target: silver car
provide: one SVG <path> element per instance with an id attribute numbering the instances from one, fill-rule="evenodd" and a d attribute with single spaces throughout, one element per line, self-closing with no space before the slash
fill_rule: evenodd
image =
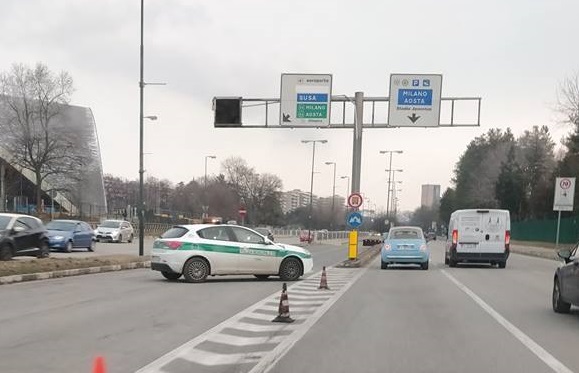
<path id="1" fill-rule="evenodd" d="M 98 226 L 95 230 L 95 239 L 98 241 L 118 242 L 119 243 L 125 241 L 132 242 L 134 237 L 134 231 L 133 227 L 130 222 L 123 220 L 106 220 Z"/>

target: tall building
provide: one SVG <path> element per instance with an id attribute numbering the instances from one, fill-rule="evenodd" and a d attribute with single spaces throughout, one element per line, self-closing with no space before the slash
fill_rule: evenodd
<path id="1" fill-rule="evenodd" d="M 305 207 L 309 206 L 310 200 L 310 193 L 296 189 L 291 191 L 283 192 L 281 200 L 282 210 L 284 214 L 292 211 L 300 207 Z M 313 207 L 316 207 L 318 202 L 318 197 L 314 195 L 312 201 Z"/>
<path id="2" fill-rule="evenodd" d="M 440 185 L 427 184 L 423 185 L 422 184 L 421 205 L 423 207 L 427 207 L 431 208 L 437 206 L 438 206 L 441 197 L 440 192 L 441 188 Z"/>

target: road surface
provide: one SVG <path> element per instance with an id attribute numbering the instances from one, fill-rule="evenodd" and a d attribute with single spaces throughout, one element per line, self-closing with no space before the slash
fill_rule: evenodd
<path id="1" fill-rule="evenodd" d="M 570 315 L 555 314 L 550 307 L 552 276 L 558 262 L 512 254 L 506 269 L 477 266 L 450 268 L 443 266 L 443 243 L 436 241 L 429 244 L 433 253 L 429 271 L 405 267 L 380 270 L 378 259 L 365 269 L 328 268 L 329 291 L 318 290 L 319 269 L 345 258 L 346 246 L 319 244 L 311 247 L 316 265 L 313 277 L 289 284 L 290 315 L 296 321 L 291 324 L 270 323 L 276 312 L 281 281 L 258 281 L 250 277 L 230 277 L 214 278 L 204 284 L 170 283 L 150 270 L 136 270 L 0 286 L 0 372 L 90 372 L 91 359 L 100 354 L 105 357 L 109 372 L 175 372 L 281 372 L 543 372 L 579 372 L 579 313 L 575 308 Z"/>

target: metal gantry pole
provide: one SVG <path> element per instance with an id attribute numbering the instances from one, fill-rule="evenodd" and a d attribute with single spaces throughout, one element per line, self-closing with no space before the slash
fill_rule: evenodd
<path id="1" fill-rule="evenodd" d="M 314 169 L 316 141 L 313 141 L 312 144 L 313 145 L 312 152 L 312 163 L 311 172 L 310 199 L 308 223 L 308 240 L 310 239 L 311 235 L 312 222 L 313 208 L 313 196 L 314 174 Z"/>
<path id="2" fill-rule="evenodd" d="M 364 92 L 355 92 L 355 115 L 353 141 L 353 156 L 351 188 L 351 193 L 360 193 L 361 175 L 362 144 L 363 124 L 363 116 Z"/>
<path id="3" fill-rule="evenodd" d="M 143 152 L 144 146 L 144 85 L 145 85 L 144 80 L 144 0 L 141 0 L 140 29 L 140 79 L 139 83 L 140 99 L 139 131 L 139 256 L 144 256 L 144 156 Z"/>
<path id="4" fill-rule="evenodd" d="M 334 226 L 335 214 L 334 216 L 335 200 L 335 193 L 336 173 L 336 164 L 334 161 L 333 166 L 334 166 L 333 179 L 333 191 L 332 196 L 331 215 L 331 230 L 333 230 Z"/>

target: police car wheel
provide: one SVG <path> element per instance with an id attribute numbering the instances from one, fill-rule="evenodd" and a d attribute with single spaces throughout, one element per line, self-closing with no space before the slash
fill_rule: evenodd
<path id="1" fill-rule="evenodd" d="M 209 274 L 209 266 L 206 260 L 199 258 L 190 258 L 185 264 L 183 270 L 183 274 L 185 278 L 188 282 L 197 283 L 204 282 Z"/>
<path id="2" fill-rule="evenodd" d="M 302 275 L 302 271 L 301 262 L 296 258 L 291 257 L 283 260 L 281 264 L 279 273 L 281 280 L 286 281 L 294 281 L 298 279 Z"/>

